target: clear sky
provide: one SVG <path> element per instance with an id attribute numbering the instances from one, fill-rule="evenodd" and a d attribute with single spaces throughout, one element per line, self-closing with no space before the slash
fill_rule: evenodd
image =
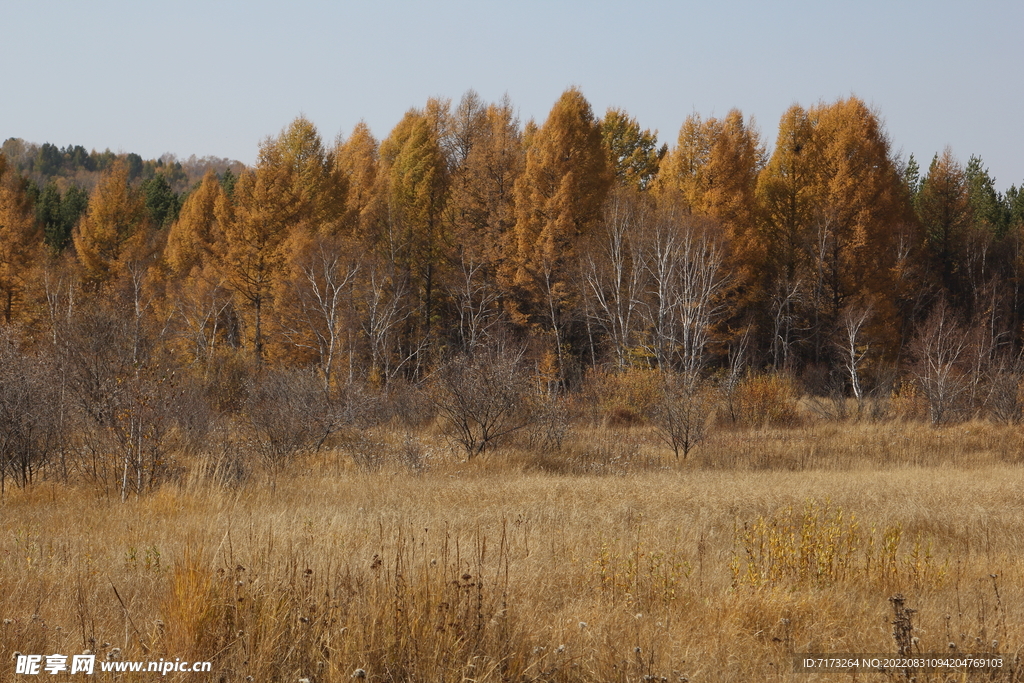
<path id="1" fill-rule="evenodd" d="M 276 134 L 301 112 L 313 121 L 326 141 L 347 133 L 362 118 L 379 138 L 386 136 L 408 108 L 422 106 L 431 95 L 457 100 L 471 87 L 488 101 L 508 94 L 525 120 L 543 120 L 560 93 L 571 84 L 580 87 L 600 117 L 608 106 L 620 106 L 672 145 L 686 115 L 722 116 L 734 107 L 756 118 L 767 142 L 773 144 L 780 116 L 793 102 L 807 106 L 854 94 L 880 110 L 896 151 L 915 154 L 923 166 L 947 144 L 964 163 L 971 154 L 981 155 L 1001 190 L 1024 182 L 1024 2 L 922 0 L 670 2 L 432 0 L 359 2 L 296 0 L 288 2 L 203 0 L 170 2 L 94 0 L 87 2 L 36 0 L 2 6 L 0 137 L 139 153 L 149 159 L 171 151 L 180 157 L 214 155 L 253 163 L 261 138 Z"/>

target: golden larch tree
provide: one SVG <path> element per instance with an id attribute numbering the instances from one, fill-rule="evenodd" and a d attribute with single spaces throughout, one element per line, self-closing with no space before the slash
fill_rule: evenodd
<path id="1" fill-rule="evenodd" d="M 0 296 L 2 301 L 4 321 L 10 323 L 14 315 L 15 307 L 19 303 L 28 284 L 28 273 L 41 252 L 42 232 L 35 220 L 32 204 L 27 191 L 27 182 L 15 174 L 8 166 L 5 155 L 0 154 Z"/>
<path id="2" fill-rule="evenodd" d="M 579 246 L 601 220 L 603 204 L 614 178 L 602 140 L 600 122 L 596 120 L 589 103 L 577 88 L 569 88 L 556 102 L 543 126 L 534 133 L 527 129 L 528 148 L 524 170 L 515 185 L 516 203 L 515 258 L 506 267 L 506 283 L 514 288 L 513 315 L 522 323 L 539 324 L 553 336 L 554 352 L 560 372 L 564 373 L 568 326 L 577 292 L 574 284 Z"/>
<path id="3" fill-rule="evenodd" d="M 85 281 L 93 287 L 98 287 L 116 278 L 122 261 L 133 251 L 141 248 L 146 240 L 147 215 L 143 198 L 138 190 L 129 184 L 129 168 L 123 161 L 118 160 L 104 173 L 90 198 L 88 211 L 78 225 L 73 235 L 73 241 L 79 261 L 85 272 Z"/>

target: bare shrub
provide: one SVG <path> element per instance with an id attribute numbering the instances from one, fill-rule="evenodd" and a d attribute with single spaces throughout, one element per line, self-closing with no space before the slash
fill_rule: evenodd
<path id="1" fill-rule="evenodd" d="M 469 458 L 476 456 L 505 437 L 529 425 L 534 418 L 530 379 L 523 364 L 523 350 L 514 350 L 500 345 L 495 348 L 453 358 L 438 371 L 433 388 L 432 401 L 443 420 L 449 437 L 464 450 Z"/>
<path id="2" fill-rule="evenodd" d="M 155 488 L 171 468 L 170 455 L 175 445 L 169 434 L 174 422 L 172 405 L 177 401 L 174 373 L 153 358 L 151 341 L 130 314 L 113 307 L 98 306 L 78 311 L 58 333 L 59 368 L 67 379 L 68 391 L 74 403 L 76 448 L 74 458 L 79 472 L 106 491 L 116 490 L 123 501 L 131 492 L 140 495 Z"/>
<path id="3" fill-rule="evenodd" d="M 337 430 L 341 422 L 321 381 L 313 372 L 301 370 L 267 370 L 253 380 L 242 416 L 242 425 L 252 444 L 265 463 L 275 472 L 286 465 L 299 453 L 318 450 L 329 436 Z"/>
<path id="4" fill-rule="evenodd" d="M 408 381 L 399 378 L 389 382 L 377 399 L 379 403 L 378 412 L 378 419 L 384 421 L 391 420 L 407 431 L 422 429 L 432 422 L 436 416 L 436 407 L 431 399 L 429 389 L 422 384 Z"/>
<path id="5" fill-rule="evenodd" d="M 988 402 L 989 411 L 994 418 L 1002 422 L 1011 423 L 1019 423 L 1024 416 L 1021 411 L 1024 407 L 1024 363 L 1020 358 L 1007 355 L 996 358 L 988 374 L 987 383 Z"/>
<path id="6" fill-rule="evenodd" d="M 690 451 L 706 437 L 717 402 L 715 392 L 698 376 L 667 372 L 663 374 L 663 394 L 651 413 L 651 422 L 661 440 L 672 449 L 678 461 L 681 453 L 684 459 L 689 455 Z"/>
<path id="7" fill-rule="evenodd" d="M 8 477 L 18 486 L 24 487 L 30 484 L 38 471 L 47 465 L 51 456 L 58 448 L 63 436 L 59 413 L 61 409 L 60 398 L 51 368 L 39 359 L 22 355 L 10 339 L 4 338 L 0 340 L 0 493 L 4 492 Z"/>
<path id="8" fill-rule="evenodd" d="M 528 449 L 534 450 L 555 451 L 561 450 L 564 442 L 571 430 L 571 413 L 568 398 L 546 395 L 538 399 L 534 407 L 534 418 L 523 432 L 522 445 Z"/>

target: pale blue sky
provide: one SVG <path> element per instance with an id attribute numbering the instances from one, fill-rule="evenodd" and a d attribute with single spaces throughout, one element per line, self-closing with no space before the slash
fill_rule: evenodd
<path id="1" fill-rule="evenodd" d="M 469 87 L 489 101 L 508 93 L 523 119 L 543 119 L 562 90 L 579 85 L 600 116 L 608 106 L 621 106 L 671 145 L 687 114 L 723 115 L 733 106 L 756 118 L 767 142 L 773 144 L 779 117 L 792 102 L 808 105 L 854 93 L 881 111 L 896 150 L 917 155 L 923 166 L 948 143 L 964 163 L 972 153 L 982 156 L 1001 189 L 1024 182 L 1024 1 L 761 2 L 746 0 L 718 4 L 689 2 L 441 1 L 332 2 L 112 1 L 74 2 L 4 2 L 0 54 L 4 93 L 0 107 L 0 137 L 135 152 L 149 159 L 166 152 L 231 157 L 251 164 L 261 139 L 276 133 L 303 112 L 329 141 L 364 118 L 378 137 L 385 137 L 406 110 L 434 95 L 458 100 Z"/>

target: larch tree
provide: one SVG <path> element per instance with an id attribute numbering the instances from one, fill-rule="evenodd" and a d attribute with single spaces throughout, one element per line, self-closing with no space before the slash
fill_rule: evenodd
<path id="1" fill-rule="evenodd" d="M 760 211 L 762 239 L 767 245 L 774 276 L 781 279 L 788 287 L 805 275 L 807 250 L 811 241 L 810 232 L 814 211 L 812 194 L 816 160 L 813 148 L 813 129 L 805 109 L 795 104 L 782 117 L 774 150 L 767 164 L 758 176 L 757 199 Z"/>
<path id="2" fill-rule="evenodd" d="M 726 259 L 725 266 L 732 274 L 728 281 L 733 317 L 739 319 L 746 318 L 757 303 L 762 290 L 757 275 L 763 270 L 764 244 L 756 230 L 754 209 L 758 173 L 764 165 L 765 154 L 759 133 L 753 123 L 746 121 L 740 111 L 733 109 L 723 119 L 713 118 L 705 120 L 696 114 L 689 116 L 681 128 L 676 147 L 663 162 L 656 188 L 659 201 L 674 211 L 686 210 L 695 217 L 710 219 L 720 227 L 724 240 L 717 255 Z"/>
<path id="3" fill-rule="evenodd" d="M 543 126 L 529 137 L 524 171 L 515 185 L 516 200 L 515 255 L 506 280 L 515 290 L 514 313 L 520 322 L 539 325 L 551 334 L 559 372 L 565 379 L 567 334 L 577 294 L 574 278 L 579 255 L 578 246 L 600 221 L 603 205 L 614 178 L 602 140 L 600 124 L 595 118 L 589 103 L 578 89 L 572 88 L 563 93 L 552 109 Z"/>
<path id="4" fill-rule="evenodd" d="M 659 189 L 679 192 L 693 213 L 719 219 L 725 222 L 742 222 L 742 214 L 750 212 L 758 172 L 763 165 L 764 151 L 756 128 L 744 120 L 742 113 L 734 109 L 723 119 L 712 118 L 704 120 L 697 114 L 690 115 L 681 128 L 676 146 L 663 162 L 659 178 Z"/>
<path id="5" fill-rule="evenodd" d="M 423 352 L 433 341 L 433 326 L 442 312 L 439 301 L 443 292 L 444 247 L 450 179 L 449 159 L 442 146 L 448 135 L 448 101 L 429 100 L 425 109 L 410 109 L 380 145 L 372 200 L 363 211 L 367 260 L 361 271 L 361 285 L 369 289 L 360 296 L 367 310 L 401 312 L 386 316 L 391 321 L 383 327 L 372 325 L 373 330 L 387 329 L 386 335 L 367 332 L 365 336 L 375 338 L 371 376 L 382 382 L 388 382 L 399 369 L 414 375 L 422 371 Z"/>
<path id="6" fill-rule="evenodd" d="M 15 308 L 28 285 L 28 273 L 40 250 L 42 234 L 37 224 L 25 180 L 16 176 L 8 166 L 5 155 L 0 154 L 0 295 L 2 303 L 4 322 L 11 323 Z"/>
<path id="7" fill-rule="evenodd" d="M 349 137 L 337 145 L 334 152 L 335 166 L 344 177 L 348 190 L 345 210 L 342 220 L 343 229 L 348 234 L 361 239 L 366 235 L 367 210 L 373 200 L 378 170 L 378 143 L 365 122 L 360 122 L 355 127 Z"/>
<path id="8" fill-rule="evenodd" d="M 180 211 L 177 219 L 169 229 L 165 257 L 173 273 L 179 276 L 188 274 L 192 269 L 207 260 L 221 229 L 218 220 L 218 204 L 226 202 L 226 194 L 217 176 L 212 170 L 208 170 L 197 188 L 188 195 Z"/>
<path id="9" fill-rule="evenodd" d="M 756 192 L 760 240 L 766 246 L 757 265 L 763 279 L 760 284 L 762 295 L 758 308 L 766 319 L 763 323 L 769 336 L 767 341 L 774 367 L 779 370 L 791 364 L 793 347 L 799 345 L 809 326 L 805 305 L 812 275 L 811 243 L 814 212 L 813 191 L 816 157 L 814 150 L 813 127 L 805 109 L 795 104 L 782 117 L 774 150 L 767 164 L 759 174 Z"/>
<path id="10" fill-rule="evenodd" d="M 227 202 L 221 202 L 223 235 L 214 245 L 216 263 L 224 280 L 250 314 L 252 347 L 257 364 L 265 358 L 265 312 L 271 302 L 273 286 L 285 267 L 286 255 L 282 245 L 301 213 L 302 199 L 297 195 L 292 166 L 283 163 L 280 150 L 271 142 L 262 147 L 256 170 L 247 170 L 240 174 L 233 193 L 234 201 L 229 214 Z"/>
<path id="11" fill-rule="evenodd" d="M 850 304 L 873 309 L 872 328 L 880 342 L 877 346 L 880 352 L 893 353 L 899 339 L 882 331 L 898 329 L 897 284 L 893 279 L 896 266 L 896 227 L 912 219 L 909 198 L 891 153 L 888 138 L 877 115 L 855 96 L 827 105 L 820 105 L 808 111 L 814 130 L 816 156 L 814 190 L 815 215 L 813 253 L 815 260 L 815 279 L 811 294 L 814 299 L 814 358 L 819 359 L 832 348 L 830 339 L 844 309 Z"/>
<path id="12" fill-rule="evenodd" d="M 334 152 L 328 153 L 314 125 L 306 117 L 299 116 L 272 143 L 276 151 L 275 156 L 260 160 L 264 164 L 274 163 L 285 167 L 292 183 L 291 193 L 296 203 L 294 220 L 312 232 L 333 235 L 339 230 L 345 213 L 348 185 L 348 178 L 337 160 Z"/>
<path id="13" fill-rule="evenodd" d="M 449 280 L 449 293 L 459 321 L 459 338 L 466 349 L 473 349 L 499 317 L 499 300 L 498 273 L 508 255 L 508 246 L 516 220 L 514 185 L 522 171 L 524 158 L 520 129 L 511 104 L 507 98 L 474 114 L 472 134 L 460 135 L 461 144 L 466 145 L 463 159 L 453 172 L 449 213 L 452 224 L 448 250 L 453 272 Z"/>
<path id="14" fill-rule="evenodd" d="M 385 235 L 388 250 L 405 273 L 418 299 L 420 336 L 429 337 L 434 314 L 441 263 L 445 209 L 448 198 L 449 178 L 448 160 L 441 146 L 440 117 L 429 102 L 427 109 L 410 111 L 381 146 L 381 166 L 383 198 L 386 204 Z"/>
<path id="15" fill-rule="evenodd" d="M 99 287 L 117 277 L 122 260 L 144 244 L 146 239 L 147 215 L 143 198 L 140 192 L 129 184 L 129 167 L 122 161 L 116 161 L 102 176 L 90 200 L 87 213 L 79 223 L 73 237 L 76 253 L 85 273 L 85 281 L 93 287 Z"/>
<path id="16" fill-rule="evenodd" d="M 221 182 L 213 171 L 209 169 L 197 188 L 187 197 L 176 220 L 170 227 L 164 255 L 170 275 L 167 294 L 173 315 L 181 324 L 181 336 L 187 340 L 187 347 L 194 361 L 204 361 L 209 368 L 219 339 L 226 336 L 233 337 L 233 319 L 231 308 L 231 292 L 225 287 L 224 276 L 216 262 L 218 246 L 224 235 L 225 226 L 233 221 L 233 207 Z"/>

